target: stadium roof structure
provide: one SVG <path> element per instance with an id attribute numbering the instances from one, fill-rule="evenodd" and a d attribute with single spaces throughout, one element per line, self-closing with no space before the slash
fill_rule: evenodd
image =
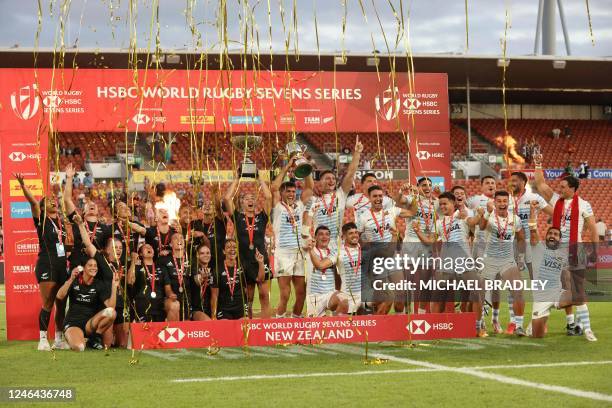
<path id="1" fill-rule="evenodd" d="M 502 103 L 502 74 L 504 61 L 498 56 L 485 56 L 458 54 L 414 54 L 411 59 L 404 54 L 385 55 L 381 54 L 346 54 L 345 60 L 338 54 L 328 54 L 304 53 L 247 55 L 232 52 L 229 56 L 230 66 L 239 69 L 246 64 L 247 69 L 252 69 L 255 62 L 262 69 L 309 71 L 343 71 L 374 72 L 378 69 L 381 73 L 388 72 L 393 63 L 398 74 L 406 73 L 408 65 L 413 65 L 415 72 L 448 73 L 450 103 L 466 103 L 467 78 L 469 78 L 471 103 Z M 612 105 L 612 58 L 581 58 L 570 56 L 513 56 L 506 59 L 506 104 L 549 104 Z M 66 49 L 64 59 L 64 67 L 127 69 L 133 56 L 128 49 Z M 58 60 L 58 53 L 50 49 L 40 50 L 16 48 L 1 49 L 0 68 L 33 68 L 52 68 Z M 200 58 L 204 55 L 208 69 L 220 69 L 219 53 L 200 54 L 195 51 L 162 51 L 159 60 L 160 66 L 169 69 L 179 69 L 194 68 Z M 138 56 L 138 68 L 145 68 L 147 52 L 143 51 Z M 155 67 L 156 61 L 150 53 L 149 68 Z"/>

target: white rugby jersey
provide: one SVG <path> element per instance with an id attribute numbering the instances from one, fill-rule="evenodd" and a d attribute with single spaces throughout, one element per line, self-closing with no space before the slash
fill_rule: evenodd
<path id="1" fill-rule="evenodd" d="M 355 213 L 355 220 L 358 220 L 359 216 L 365 212 L 368 212 L 371 207 L 370 201 L 367 195 L 363 193 L 356 193 L 356 194 L 349 196 L 346 201 L 346 208 L 353 208 Z M 394 207 L 395 203 L 393 199 L 385 195 L 383 198 L 383 208 L 388 209 Z"/>
<path id="2" fill-rule="evenodd" d="M 521 226 L 524 231 L 529 231 L 529 227 L 528 224 L 530 216 L 530 205 L 531 201 L 538 201 L 538 208 L 541 210 L 547 206 L 546 200 L 537 193 L 529 192 L 525 192 L 523 195 L 514 197 L 514 196 L 509 197 L 508 212 L 513 213 L 519 217 L 521 221 Z M 526 242 L 530 242 L 530 234 L 526 233 L 525 236 Z"/>
<path id="3" fill-rule="evenodd" d="M 383 209 L 377 212 L 370 210 L 363 212 L 356 222 L 359 231 L 363 233 L 362 238 L 362 242 L 392 242 L 392 229 L 396 229 L 396 219 L 401 212 L 401 209 L 397 207 L 392 207 L 389 209 Z"/>
<path id="4" fill-rule="evenodd" d="M 522 229 L 520 219 L 512 213 L 508 213 L 508 218 L 501 217 L 497 217 L 495 210 L 489 217 L 485 233 L 485 241 L 486 243 L 485 256 L 497 259 L 510 260 L 514 260 L 514 242 L 516 233 Z"/>
<path id="5" fill-rule="evenodd" d="M 306 209 L 313 220 L 313 226 L 316 231 L 317 226 L 324 225 L 330 229 L 330 244 L 335 244 L 340 233 L 340 228 L 343 221 L 344 212 L 346 205 L 347 195 L 340 186 L 335 191 L 319 196 L 314 196 L 310 199 Z"/>
<path id="6" fill-rule="evenodd" d="M 564 214 L 561 219 L 561 243 L 569 243 L 570 237 L 571 213 L 571 205 L 572 199 L 564 201 Z M 579 212 L 578 229 L 578 242 L 582 242 L 582 234 L 584 227 L 584 223 L 585 219 L 595 215 L 594 214 L 590 203 L 580 197 L 578 207 Z M 557 193 L 554 193 L 550 203 L 554 208 L 560 197 Z"/>
<path id="7" fill-rule="evenodd" d="M 436 232 L 439 241 L 451 243 L 452 244 L 443 246 L 442 256 L 463 256 L 468 257 L 470 252 L 469 247 L 469 234 L 470 230 L 466 219 L 459 219 L 459 212 L 457 209 L 452 216 L 444 216 L 436 221 Z"/>
<path id="8" fill-rule="evenodd" d="M 360 246 L 352 248 L 347 245 L 341 245 L 336 254 L 336 258 L 332 260 L 337 267 L 342 281 L 341 287 L 341 291 L 350 295 L 361 295 L 361 264 L 363 260 Z"/>
<path id="9" fill-rule="evenodd" d="M 323 270 L 315 269 L 309 256 L 308 258 L 307 267 L 309 270 L 309 277 L 307 283 L 307 294 L 323 294 L 335 291 L 334 268 L 333 267 L 326 269 L 324 275 L 322 271 Z M 328 259 L 335 263 L 337 256 L 337 251 L 332 248 L 327 248 L 323 249 L 315 247 L 312 251 L 314 255 L 321 260 Z"/>
<path id="10" fill-rule="evenodd" d="M 468 198 L 467 202 L 467 206 L 475 212 L 478 208 L 482 208 L 486 211 L 488 202 L 493 200 L 493 198 L 489 197 L 484 194 L 480 194 L 475 196 Z M 484 231 L 481 231 L 478 225 L 476 225 L 475 230 L 475 237 L 476 241 L 484 241 L 485 235 Z"/>
<path id="11" fill-rule="evenodd" d="M 297 200 L 292 206 L 282 202 L 278 202 L 272 211 L 272 222 L 275 238 L 275 248 L 290 249 L 298 249 L 300 245 L 301 228 L 305 206 L 301 201 Z"/>
<path id="12" fill-rule="evenodd" d="M 562 288 L 561 279 L 561 275 L 562 271 L 568 268 L 568 248 L 562 244 L 557 250 L 552 250 L 546 247 L 545 243 L 541 242 L 532 247 L 532 254 L 534 278 L 546 282 L 544 289 L 533 293 L 534 301 L 544 301 L 553 302 L 557 300 L 559 292 Z"/>
<path id="13" fill-rule="evenodd" d="M 420 242 L 418 236 L 414 231 L 411 225 L 412 221 L 417 220 L 420 222 L 421 231 L 425 231 L 428 226 L 431 232 L 435 227 L 435 222 L 437 218 L 436 212 L 438 208 L 438 200 L 434 199 L 430 200 L 420 195 L 417 199 L 417 211 L 415 215 L 408 220 L 403 242 Z M 414 196 L 412 195 L 407 195 L 403 197 L 408 201 L 408 204 L 412 203 Z"/>

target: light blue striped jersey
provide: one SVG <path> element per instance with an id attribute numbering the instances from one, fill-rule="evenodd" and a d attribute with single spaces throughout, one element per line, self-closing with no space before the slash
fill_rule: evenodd
<path id="1" fill-rule="evenodd" d="M 561 243 L 569 243 L 570 239 L 571 213 L 571 206 L 572 200 L 570 199 L 564 201 L 564 214 L 561 220 Z M 579 212 L 578 229 L 578 242 L 582 242 L 582 231 L 583 233 L 585 219 L 594 216 L 594 214 L 590 203 L 580 197 L 578 207 Z M 554 193 L 550 203 L 554 208 L 560 197 L 557 193 Z"/>
<path id="2" fill-rule="evenodd" d="M 486 211 L 488 202 L 493 200 L 492 198 L 482 194 L 479 195 L 473 196 L 468 199 L 467 206 L 475 212 L 478 208 L 482 208 Z M 475 241 L 483 242 L 485 238 L 485 234 L 483 230 L 482 232 L 477 224 L 475 230 Z"/>
<path id="3" fill-rule="evenodd" d="M 377 212 L 373 212 L 370 210 L 363 212 L 357 220 L 356 224 L 361 235 L 362 242 L 392 242 L 393 237 L 391 230 L 396 230 L 396 219 L 401 212 L 401 209 L 397 207 L 393 207 L 389 209 L 383 209 Z"/>
<path id="4" fill-rule="evenodd" d="M 334 268 L 332 267 L 327 269 L 324 273 L 320 270 L 313 267 L 309 257 L 310 270 L 311 268 L 307 284 L 307 294 L 323 294 L 335 291 Z M 323 249 L 314 247 L 312 251 L 314 256 L 321 260 L 328 259 L 334 263 L 337 256 L 337 251 L 332 248 L 325 248 Z"/>
<path id="5" fill-rule="evenodd" d="M 435 227 L 435 221 L 437 220 L 438 200 L 434 198 L 431 200 L 422 196 L 417 196 L 417 211 L 415 215 L 406 221 L 407 226 L 403 242 L 421 242 L 411 225 L 414 220 L 419 220 L 421 231 L 425 232 L 428 226 L 430 231 L 433 231 Z M 410 206 L 414 198 L 413 194 L 404 196 Z"/>
<path id="6" fill-rule="evenodd" d="M 445 257 L 449 256 L 456 257 L 462 256 L 464 257 L 468 257 L 470 252 L 469 245 L 469 226 L 467 223 L 466 219 L 459 219 L 459 212 L 457 209 L 452 216 L 443 216 L 436 222 L 436 232 L 438 236 L 438 240 L 449 244 L 443 244 L 441 257 Z"/>
<path id="7" fill-rule="evenodd" d="M 521 197 L 510 197 L 508 205 L 508 212 L 516 214 L 520 218 L 523 231 L 529 231 L 529 227 L 528 224 L 530 216 L 530 201 L 538 201 L 538 207 L 540 210 L 544 208 L 548 205 L 542 196 L 536 193 L 530 192 L 525 192 Z M 530 242 L 530 234 L 526 232 L 525 236 L 526 242 Z"/>
<path id="8" fill-rule="evenodd" d="M 307 208 L 313 221 L 313 228 L 315 231 L 318 226 L 323 225 L 327 226 L 330 230 L 330 244 L 335 244 L 340 233 L 340 228 L 343 221 L 344 212 L 346 205 L 347 195 L 340 186 L 334 192 L 325 194 L 321 196 L 313 196 L 309 201 Z"/>
<path id="9" fill-rule="evenodd" d="M 522 229 L 520 219 L 514 214 L 508 213 L 509 218 L 497 217 L 495 211 L 489 216 L 485 234 L 485 239 L 486 243 L 485 256 L 496 259 L 507 260 L 514 260 L 514 242 L 516 233 Z"/>
<path id="10" fill-rule="evenodd" d="M 291 249 L 298 249 L 300 245 L 301 227 L 305 205 L 298 200 L 291 206 L 282 202 L 278 202 L 272 211 L 272 223 L 274 232 L 276 248 Z"/>
<path id="11" fill-rule="evenodd" d="M 346 203 L 346 208 L 353 208 L 355 216 L 354 217 L 356 221 L 362 213 L 368 212 L 371 207 L 370 201 L 367 195 L 363 193 L 357 193 L 348 197 Z M 385 195 L 383 198 L 383 208 L 388 209 L 394 207 L 395 203 L 393 199 Z"/>
<path id="12" fill-rule="evenodd" d="M 353 248 L 342 244 L 338 249 L 335 261 L 338 271 L 338 273 L 342 280 L 341 291 L 347 294 L 356 296 L 361 294 L 361 264 L 363 260 L 361 253 L 361 247 L 359 246 Z"/>

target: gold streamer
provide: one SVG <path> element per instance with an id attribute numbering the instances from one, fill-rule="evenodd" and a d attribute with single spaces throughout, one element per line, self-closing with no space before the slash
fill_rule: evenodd
<path id="1" fill-rule="evenodd" d="M 589 4 L 589 0 L 585 0 L 586 4 L 586 8 L 588 20 L 589 32 L 590 37 L 592 45 L 593 46 L 595 46 L 595 41 L 592 26 L 592 21 L 591 17 Z"/>

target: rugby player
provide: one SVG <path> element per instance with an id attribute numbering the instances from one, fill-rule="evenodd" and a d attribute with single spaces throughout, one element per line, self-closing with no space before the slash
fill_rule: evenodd
<path id="1" fill-rule="evenodd" d="M 579 180 L 572 176 L 568 176 L 561 180 L 558 193 L 553 192 L 552 188 L 546 184 L 542 168 L 542 154 L 534 155 L 534 161 L 536 165 L 535 180 L 538 191 L 553 207 L 553 226 L 560 229 L 561 235 L 561 243 L 569 246 L 569 253 L 570 259 L 569 266 L 576 309 L 577 320 L 576 325 L 570 306 L 566 310 L 566 327 L 568 335 L 580 335 L 583 331 L 586 338 L 590 341 L 597 340 L 591 328 L 589 311 L 586 302 L 586 296 L 584 284 L 586 270 L 587 256 L 582 239 L 582 235 L 585 225 L 589 231 L 592 248 L 590 252 L 591 260 L 597 259 L 596 248 L 599 238 L 597 233 L 595 219 L 591 204 L 578 195 Z"/>
<path id="2" fill-rule="evenodd" d="M 480 275 L 486 280 L 495 280 L 499 278 L 503 281 L 516 281 L 522 279 L 515 259 L 514 240 L 517 239 L 519 254 L 524 254 L 525 238 L 520 219 L 514 214 L 508 212 L 509 194 L 505 191 L 496 191 L 494 195 L 494 211 L 485 213 L 481 206 L 477 211 L 484 214 L 479 223 L 479 227 L 485 234 L 484 267 Z M 524 304 L 522 290 L 513 290 L 513 309 L 516 327 L 513 333 L 519 336 L 524 336 L 523 320 Z"/>
<path id="3" fill-rule="evenodd" d="M 349 296 L 341 291 L 335 289 L 335 285 L 333 261 L 337 256 L 336 249 L 329 249 L 330 235 L 329 227 L 322 225 L 316 229 L 314 244 L 310 243 L 310 261 L 305 265 L 309 272 L 309 278 L 307 288 L 307 313 L 308 317 L 320 317 L 325 315 L 328 310 L 336 315 L 342 315 L 347 313 L 349 308 Z"/>
<path id="4" fill-rule="evenodd" d="M 294 166 L 296 157 L 294 155 L 281 170 L 272 183 L 270 189 L 273 197 L 272 222 L 274 233 L 274 271 L 278 281 L 280 296 L 278 305 L 276 309 L 276 318 L 285 317 L 287 303 L 290 296 L 292 282 L 294 287 L 296 297 L 293 309 L 292 317 L 301 317 L 305 298 L 306 288 L 304 262 L 307 255 L 301 250 L 301 228 L 305 204 L 310 200 L 314 183 L 310 174 L 305 180 L 305 186 L 299 200 L 296 200 L 296 184 L 290 181 L 283 182 L 288 171 Z"/>
<path id="5" fill-rule="evenodd" d="M 47 339 L 47 333 L 51 312 L 55 303 L 56 308 L 55 317 L 55 328 L 63 327 L 65 311 L 65 297 L 61 299 L 56 299 L 56 294 L 67 278 L 67 265 L 65 245 L 67 235 L 60 216 L 56 201 L 49 196 L 44 197 L 38 202 L 26 185 L 22 174 L 13 174 L 18 182 L 27 201 L 29 202 L 38 237 L 39 251 L 35 268 L 35 272 L 41 296 L 42 306 L 39 315 L 39 338 L 38 351 L 50 351 L 51 348 Z M 63 341 L 61 331 L 56 329 L 54 347 L 60 349 L 67 349 L 68 345 Z"/>
<path id="6" fill-rule="evenodd" d="M 164 306 L 168 321 L 177 321 L 190 320 L 191 312 L 191 270 L 190 263 L 185 250 L 185 243 L 181 232 L 175 232 L 172 236 L 170 242 L 171 253 L 167 256 L 161 257 L 157 260 L 157 265 L 160 266 L 162 271 L 165 296 Z"/>
<path id="7" fill-rule="evenodd" d="M 215 284 L 213 274 L 209 265 L 212 258 L 210 248 L 205 244 L 201 244 L 196 248 L 197 260 L 192 265 L 192 301 L 191 305 L 192 315 L 192 320 L 205 320 L 216 319 L 217 302 L 218 294 L 218 289 Z M 213 292 L 215 293 L 213 302 Z"/>
<path id="8" fill-rule="evenodd" d="M 371 208 L 371 204 L 368 195 L 369 188 L 374 185 L 378 185 L 378 181 L 376 175 L 373 173 L 366 173 L 361 176 L 360 183 L 361 192 L 356 193 L 349 196 L 346 201 L 346 208 L 354 208 L 354 218 L 356 222 L 362 213 L 366 212 Z M 395 200 L 385 195 L 383 199 L 383 208 L 388 209 L 395 206 Z"/>
<path id="9" fill-rule="evenodd" d="M 152 246 L 145 243 L 138 250 L 140 261 L 136 263 L 134 272 L 135 278 L 133 287 L 135 315 L 135 320 L 139 322 L 160 322 L 165 320 L 164 299 L 163 271 L 161 267 L 155 264 L 153 259 L 154 251 Z"/>
<path id="10" fill-rule="evenodd" d="M 238 208 L 234 205 L 234 200 L 237 196 L 240 181 L 240 177 L 236 176 L 223 198 L 223 203 L 228 213 L 232 215 L 236 237 L 238 244 L 240 265 L 244 268 L 248 301 L 248 317 L 252 319 L 252 306 L 256 285 L 258 290 L 262 318 L 270 317 L 270 304 L 269 293 L 272 274 L 269 265 L 268 252 L 266 248 L 266 229 L 272 204 L 272 195 L 262 174 L 259 174 L 259 186 L 264 199 L 264 209 L 256 213 L 256 197 L 251 192 L 238 195 Z M 264 262 L 265 272 L 263 277 L 259 277 L 259 262 L 256 257 L 256 253 L 262 254 Z"/>
<path id="11" fill-rule="evenodd" d="M 313 196 L 307 205 L 302 228 L 302 236 L 307 239 L 311 237 L 311 229 L 315 230 L 320 225 L 324 225 L 328 227 L 330 231 L 330 247 L 337 248 L 338 244 L 338 238 L 340 234 L 340 226 L 343 221 L 344 212 L 348 195 L 352 188 L 353 182 L 358 166 L 363 147 L 357 135 L 351 163 L 350 164 L 340 186 L 336 187 L 336 175 L 330 170 L 322 171 L 319 177 L 319 188 L 321 195 Z"/>

